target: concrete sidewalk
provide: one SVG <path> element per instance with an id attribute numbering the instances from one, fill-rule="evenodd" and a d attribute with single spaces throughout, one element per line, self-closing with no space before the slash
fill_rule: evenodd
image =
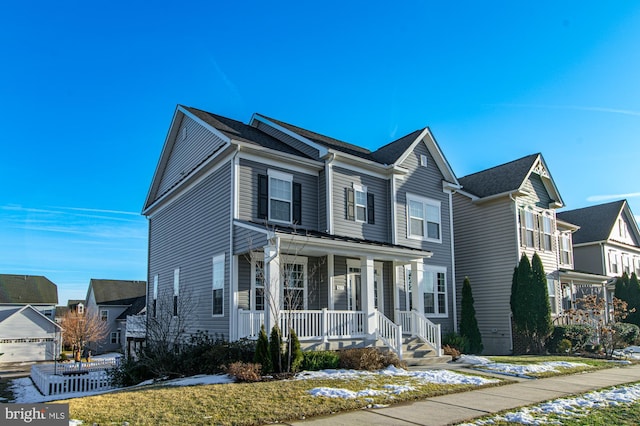
<path id="1" fill-rule="evenodd" d="M 541 379 L 525 380 L 513 384 L 435 397 L 416 402 L 400 404 L 380 409 L 366 409 L 284 424 L 305 426 L 366 425 L 449 425 L 508 409 L 534 404 L 548 400 L 616 385 L 640 381 L 640 365 L 634 365 L 608 369 L 592 372 Z"/>

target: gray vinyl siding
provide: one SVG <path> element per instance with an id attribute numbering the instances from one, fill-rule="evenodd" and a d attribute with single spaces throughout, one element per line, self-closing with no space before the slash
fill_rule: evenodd
<path id="1" fill-rule="evenodd" d="M 447 283 L 447 318 L 442 318 L 427 316 L 433 322 L 442 325 L 443 330 L 454 330 L 453 317 L 454 301 L 453 288 L 454 284 L 453 279 L 454 275 L 451 248 L 453 241 L 450 224 L 450 215 L 449 194 L 443 191 L 443 181 L 444 177 L 431 154 L 424 143 L 418 143 L 415 148 L 400 165 L 409 171 L 403 179 L 396 179 L 396 239 L 398 244 L 410 247 L 431 251 L 433 254 L 431 258 L 425 259 L 425 265 L 445 267 Z M 441 216 L 440 221 L 441 243 L 408 238 L 407 217 L 407 194 L 418 196 L 440 202 Z M 420 155 L 427 155 L 427 167 L 420 166 Z M 399 277 L 400 281 L 404 283 L 404 277 Z"/>
<path id="2" fill-rule="evenodd" d="M 108 318 L 107 322 L 108 326 L 108 330 L 105 338 L 96 345 L 91 343 L 90 347 L 95 355 L 97 354 L 121 350 L 123 341 L 125 340 L 125 330 L 116 319 L 126 310 L 128 306 L 120 306 L 98 305 L 96 314 L 100 317 L 102 310 L 108 310 Z M 111 344 L 111 332 L 117 332 L 118 328 L 121 328 L 120 333 L 120 341 L 114 344 Z"/>
<path id="3" fill-rule="evenodd" d="M 388 180 L 362 174 L 340 167 L 333 166 L 332 170 L 333 188 L 332 187 L 333 206 L 334 234 L 381 242 L 390 242 L 390 199 L 389 195 L 390 189 Z M 367 186 L 367 192 L 374 195 L 375 224 L 370 224 L 346 219 L 346 188 L 353 188 L 353 184 Z"/>
<path id="4" fill-rule="evenodd" d="M 383 279 L 383 299 L 384 305 L 382 311 L 385 316 L 390 319 L 394 319 L 394 284 L 392 280 L 392 274 L 393 262 L 384 262 L 383 265 L 382 277 Z"/>
<path id="5" fill-rule="evenodd" d="M 243 255 L 253 250 L 262 250 L 268 243 L 267 235 L 266 232 L 255 231 L 236 225 L 234 228 L 234 236 L 233 240 L 234 246 L 234 254 L 238 254 Z"/>
<path id="6" fill-rule="evenodd" d="M 469 277 L 475 303 L 476 315 L 486 354 L 508 354 L 511 349 L 510 318 L 510 293 L 513 271 L 518 261 L 517 227 L 515 205 L 508 197 L 491 202 L 475 204 L 466 196 L 454 193 L 454 217 L 457 294 L 461 296 L 462 284 L 465 277 Z M 457 309 L 461 309 L 458 300 Z"/>
<path id="7" fill-rule="evenodd" d="M 529 177 L 525 182 L 523 186 L 523 189 L 532 195 L 519 197 L 524 204 L 533 204 L 538 207 L 544 209 L 548 209 L 550 203 L 554 201 L 550 196 L 539 175 L 531 173 Z"/>
<path id="8" fill-rule="evenodd" d="M 322 232 L 328 232 L 326 192 L 326 175 L 325 170 L 321 170 L 318 177 L 318 230 Z"/>
<path id="9" fill-rule="evenodd" d="M 347 258 L 342 256 L 334 256 L 334 281 L 333 283 L 334 287 L 333 291 L 334 305 L 335 310 L 347 310 L 347 292 L 346 288 L 347 268 Z"/>
<path id="10" fill-rule="evenodd" d="M 222 334 L 228 339 L 229 335 L 230 267 L 230 191 L 231 171 L 230 162 L 223 165 L 181 196 L 160 210 L 149 219 L 149 282 L 147 298 L 151 303 L 153 296 L 153 277 L 158 274 L 158 295 L 173 293 L 174 268 L 180 268 L 180 293 L 193 300 L 195 305 L 187 329 L 188 333 L 200 330 Z M 212 287 L 213 257 L 221 254 L 225 254 L 224 317 L 212 317 Z M 147 310 L 151 313 L 151 304 Z"/>
<path id="11" fill-rule="evenodd" d="M 315 159 L 319 159 L 319 151 L 307 144 L 295 138 L 290 136 L 285 133 L 270 126 L 262 122 L 257 121 L 256 127 L 262 131 L 296 149 L 306 154 Z"/>
<path id="12" fill-rule="evenodd" d="M 158 187 L 157 194 L 162 194 L 179 182 L 183 177 L 200 164 L 208 157 L 222 147 L 225 142 L 209 130 L 190 118 L 185 116 L 180 124 L 172 150 Z M 182 136 L 184 128 L 186 128 L 186 137 L 183 141 Z"/>
<path id="13" fill-rule="evenodd" d="M 318 177 L 313 175 L 289 170 L 284 167 L 275 167 L 240 158 L 239 167 L 239 191 L 238 195 L 239 215 L 239 219 L 249 221 L 258 222 L 262 223 L 264 220 L 258 218 L 258 198 L 257 187 L 259 174 L 267 175 L 269 169 L 276 170 L 293 175 L 293 182 L 301 183 L 302 197 L 302 222 L 296 226 L 301 229 L 318 230 Z"/>

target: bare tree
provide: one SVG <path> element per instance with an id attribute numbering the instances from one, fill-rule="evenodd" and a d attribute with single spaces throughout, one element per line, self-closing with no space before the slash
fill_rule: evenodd
<path id="1" fill-rule="evenodd" d="M 107 322 L 102 320 L 98 315 L 81 313 L 74 311 L 68 311 L 60 321 L 60 325 L 63 329 L 63 344 L 73 348 L 75 360 L 78 360 L 80 354 L 89 343 L 96 343 L 106 338 L 108 334 L 109 330 Z"/>

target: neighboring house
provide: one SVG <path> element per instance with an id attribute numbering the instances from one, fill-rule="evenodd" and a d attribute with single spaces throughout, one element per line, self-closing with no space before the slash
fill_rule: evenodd
<path id="1" fill-rule="evenodd" d="M 86 304 L 84 300 L 69 299 L 67 305 L 68 306 L 56 306 L 55 313 L 55 322 L 60 323 L 63 317 L 69 312 L 76 312 L 79 314 L 85 314 L 85 306 Z"/>
<path id="2" fill-rule="evenodd" d="M 58 302 L 58 298 L 57 285 L 52 282 L 44 276 L 21 275 L 7 274 L 0 274 L 0 307 L 5 306 L 24 306 L 28 304 L 51 320 L 55 319 L 55 309 Z"/>
<path id="3" fill-rule="evenodd" d="M 26 305 L 4 305 L 0 306 L 0 359 L 0 363 L 9 362 L 50 361 L 55 359 L 60 352 L 60 339 L 61 327 L 49 318 L 43 315 L 41 311 L 28 304 Z"/>
<path id="4" fill-rule="evenodd" d="M 440 328 L 446 332 L 455 330 L 455 272 L 452 233 L 452 192 L 459 187 L 456 177 L 428 128 L 420 129 L 374 151 L 324 136 L 255 113 L 249 125 L 189 107 L 177 106 L 143 210 L 149 221 L 149 280 L 147 316 L 156 315 L 162 298 L 173 299 L 174 312 L 182 297 L 192 301 L 193 319 L 187 331 L 205 330 L 235 340 L 244 337 L 255 337 L 261 324 L 286 326 L 289 318 L 301 341 L 325 345 L 371 344 L 378 337 L 398 350 L 398 323 L 405 334 L 418 334 L 439 348 Z"/>
<path id="5" fill-rule="evenodd" d="M 612 202 L 558 213 L 558 218 L 576 224 L 581 228 L 573 234 L 573 247 L 576 269 L 582 270 L 611 277 L 619 277 L 625 272 L 629 275 L 633 272 L 640 276 L 640 232 L 634 216 L 626 200 Z"/>
<path id="6" fill-rule="evenodd" d="M 56 306 L 58 301 L 57 286 L 44 276 L 0 274 L 0 350 L 3 354 L 0 358 L 0 362 L 36 361 L 53 360 L 59 350 L 60 328 L 54 321 Z"/>
<path id="7" fill-rule="evenodd" d="M 577 229 L 572 223 L 556 221 L 556 209 L 565 206 L 542 155 L 538 153 L 460 178 L 461 189 L 454 194 L 454 218 L 457 288 L 461 289 L 464 278 L 468 276 L 472 285 L 476 314 L 486 354 L 507 354 L 512 352 L 514 343 L 512 330 L 510 300 L 513 273 L 522 255 L 526 253 L 530 260 L 535 252 L 540 256 L 546 273 L 552 314 L 556 317 L 562 310 L 560 283 L 567 280 L 586 285 L 602 287 L 607 278 L 591 274 L 574 272 L 572 254 L 570 249 L 571 233 Z"/>
<path id="8" fill-rule="evenodd" d="M 113 351 L 123 351 L 125 343 L 123 339 L 126 329 L 126 317 L 122 314 L 134 312 L 136 307 L 145 308 L 146 281 L 113 280 L 103 279 L 91 279 L 86 300 L 86 315 L 96 315 L 108 324 L 108 332 L 106 338 L 91 348 L 95 353 L 101 353 Z"/>

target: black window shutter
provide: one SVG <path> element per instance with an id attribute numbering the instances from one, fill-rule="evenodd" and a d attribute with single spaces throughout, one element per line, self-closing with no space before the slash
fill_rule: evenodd
<path id="1" fill-rule="evenodd" d="M 302 210 L 301 189 L 301 184 L 293 182 L 293 223 L 300 225 L 301 223 Z"/>
<path id="2" fill-rule="evenodd" d="M 268 205 L 269 201 L 268 190 L 268 176 L 264 175 L 258 175 L 258 218 L 263 219 L 268 219 Z"/>
<path id="3" fill-rule="evenodd" d="M 368 215 L 367 222 L 370 224 L 374 224 L 375 222 L 374 205 L 374 195 L 371 193 L 367 193 L 367 217 Z"/>
<path id="4" fill-rule="evenodd" d="M 345 188 L 346 192 L 346 219 L 354 221 L 355 219 L 355 207 L 354 190 L 351 188 Z"/>

